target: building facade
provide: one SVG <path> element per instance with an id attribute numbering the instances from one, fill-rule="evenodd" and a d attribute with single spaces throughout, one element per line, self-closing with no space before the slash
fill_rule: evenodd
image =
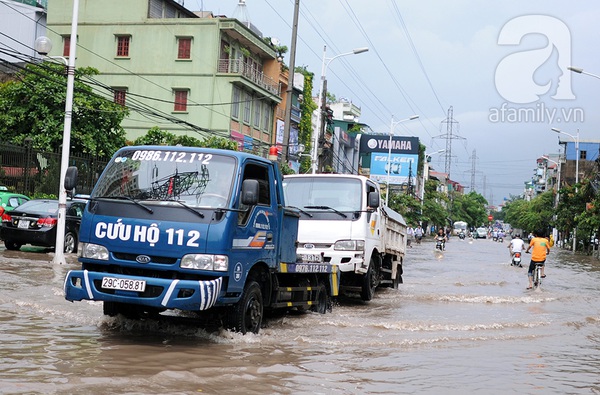
<path id="1" fill-rule="evenodd" d="M 99 70 L 97 91 L 109 99 L 127 106 L 131 114 L 121 123 L 130 141 L 143 135 L 152 127 L 197 138 L 216 136 L 235 139 L 243 149 L 266 156 L 269 146 L 275 142 L 275 108 L 282 100 L 280 83 L 281 65 L 274 45 L 263 38 L 256 28 L 236 19 L 215 16 L 210 13 L 194 13 L 172 0 L 105 0 L 82 2 L 79 8 L 76 67 L 93 67 Z M 51 0 L 48 10 L 48 35 L 55 45 L 50 55 L 68 56 L 71 40 L 72 0 Z"/>

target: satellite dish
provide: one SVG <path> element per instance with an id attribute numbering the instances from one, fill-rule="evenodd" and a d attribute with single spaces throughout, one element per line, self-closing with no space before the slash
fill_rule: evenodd
<path id="1" fill-rule="evenodd" d="M 279 46 L 280 42 L 281 41 L 277 38 L 276 37 L 272 37 L 271 40 L 271 44 L 274 46 Z"/>

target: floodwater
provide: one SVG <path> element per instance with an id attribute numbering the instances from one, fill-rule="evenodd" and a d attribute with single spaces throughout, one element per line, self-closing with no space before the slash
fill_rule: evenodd
<path id="1" fill-rule="evenodd" d="M 42 251 L 19 252 L 0 250 L 0 393 L 13 394 L 336 394 L 600 394 L 600 262 L 592 258 L 554 250 L 548 258 L 547 277 L 539 291 L 527 291 L 526 269 L 510 266 L 507 245 L 487 240 L 462 241 L 453 237 L 442 257 L 434 254 L 432 241 L 410 248 L 404 264 L 404 281 L 399 290 L 382 289 L 370 303 L 345 300 L 336 302 L 332 313 L 292 315 L 270 319 L 258 335 L 241 335 L 225 331 L 215 333 L 173 321 L 134 321 L 103 316 L 101 303 L 64 301 L 61 284 L 67 270 L 78 267 L 72 255 L 69 265 L 51 265 L 52 254 Z"/>

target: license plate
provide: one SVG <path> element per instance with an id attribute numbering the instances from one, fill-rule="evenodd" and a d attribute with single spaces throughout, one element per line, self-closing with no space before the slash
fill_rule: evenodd
<path id="1" fill-rule="evenodd" d="M 108 277 L 102 277 L 102 288 L 107 289 L 120 290 L 141 292 L 145 291 L 146 281 L 142 280 L 135 280 L 118 278 Z"/>
<path id="2" fill-rule="evenodd" d="M 19 220 L 18 224 L 18 228 L 25 229 L 29 228 L 30 222 L 29 220 Z"/>
<path id="3" fill-rule="evenodd" d="M 312 262 L 319 263 L 323 262 L 323 260 L 321 254 L 301 254 L 302 262 Z"/>

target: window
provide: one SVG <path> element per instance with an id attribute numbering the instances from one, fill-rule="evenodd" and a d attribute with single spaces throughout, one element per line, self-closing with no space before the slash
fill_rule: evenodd
<path id="1" fill-rule="evenodd" d="M 180 112 L 184 112 L 187 111 L 188 90 L 184 90 L 180 89 L 174 91 L 175 96 L 174 111 Z"/>
<path id="2" fill-rule="evenodd" d="M 258 129 L 260 128 L 262 102 L 257 99 L 257 100 L 254 101 L 254 112 L 253 123 L 255 128 Z"/>
<path id="3" fill-rule="evenodd" d="M 263 114 L 263 122 L 262 129 L 268 132 L 271 130 L 270 124 L 271 126 L 271 112 L 272 110 L 269 104 L 265 102 L 263 102 L 263 110 L 262 108 Z"/>
<path id="4" fill-rule="evenodd" d="M 71 40 L 70 36 L 63 36 L 63 56 L 69 56 L 70 52 L 70 48 Z"/>
<path id="5" fill-rule="evenodd" d="M 246 92 L 244 94 L 244 108 L 243 121 L 246 123 L 250 123 L 251 115 L 251 109 L 252 99 L 250 94 Z"/>
<path id="6" fill-rule="evenodd" d="M 583 150 L 581 152 L 580 150 L 580 155 L 579 159 L 582 160 L 586 160 L 587 156 L 587 151 Z"/>
<path id="7" fill-rule="evenodd" d="M 129 57 L 130 37 L 131 36 L 117 36 L 117 56 L 120 57 Z"/>
<path id="8" fill-rule="evenodd" d="M 178 38 L 178 53 L 177 58 L 180 59 L 190 59 L 191 57 L 191 45 L 192 39 L 190 38 Z"/>
<path id="9" fill-rule="evenodd" d="M 231 114 L 232 118 L 239 118 L 240 101 L 241 97 L 241 90 L 237 87 L 233 86 L 233 97 L 232 101 L 233 101 L 232 105 Z"/>
<path id="10" fill-rule="evenodd" d="M 122 88 L 114 88 L 114 103 L 124 106 L 126 105 L 126 89 Z"/>

